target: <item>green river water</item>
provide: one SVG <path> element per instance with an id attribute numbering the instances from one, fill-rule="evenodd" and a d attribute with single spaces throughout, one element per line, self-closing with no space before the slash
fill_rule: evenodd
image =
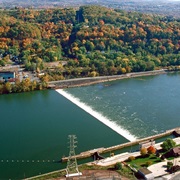
<path id="1" fill-rule="evenodd" d="M 67 138 L 69 134 L 75 134 L 78 139 L 78 146 L 76 149 L 76 153 L 99 147 L 109 146 L 128 141 L 120 136 L 112 130 L 98 122 L 90 115 L 80 109 L 55 91 L 51 90 L 52 91 L 44 91 L 6 95 L 0 96 L 0 124 L 1 122 L 0 131 L 0 179 L 4 180 L 7 179 L 19 179 L 55 170 L 62 169 L 66 164 L 57 163 L 63 155 L 68 155 L 68 140 Z"/>

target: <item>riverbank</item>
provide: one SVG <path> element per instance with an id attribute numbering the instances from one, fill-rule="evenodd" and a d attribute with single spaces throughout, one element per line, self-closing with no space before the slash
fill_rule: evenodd
<path id="1" fill-rule="evenodd" d="M 143 72 L 129 73 L 121 75 L 106 76 L 92 77 L 81 78 L 71 79 L 66 80 L 54 81 L 48 82 L 48 88 L 53 89 L 60 89 L 69 88 L 73 87 L 86 86 L 99 83 L 111 81 L 123 79 L 130 78 L 140 77 L 145 76 L 149 76 L 161 74 L 166 74 L 164 73 L 170 72 L 166 69 L 163 69 L 159 70 L 149 71 Z"/>
<path id="2" fill-rule="evenodd" d="M 120 75 L 104 76 L 92 77 L 78 78 L 63 80 L 56 81 L 52 81 L 45 83 L 31 81 L 31 83 L 26 88 L 23 84 L 26 79 L 23 79 L 22 84 L 21 86 L 14 84 L 9 84 L 10 87 L 8 88 L 7 89 L 6 84 L 0 84 L 0 94 L 8 94 L 26 92 L 38 90 L 51 89 L 61 89 L 75 87 L 86 86 L 99 83 L 117 80 L 122 79 L 138 77 L 155 75 L 162 74 L 164 74 L 168 72 L 173 72 L 175 71 L 170 71 L 166 69 L 161 69 L 163 70 L 159 70 L 143 72 L 129 73 Z M 35 86 L 33 85 L 36 84 Z"/>
<path id="3" fill-rule="evenodd" d="M 119 154 L 109 157 L 108 157 L 104 159 L 91 162 L 85 164 L 87 165 L 86 167 L 88 170 L 88 167 L 93 167 L 98 170 L 100 168 L 110 167 L 119 162 L 121 162 L 125 161 L 131 156 L 135 157 L 139 157 L 141 155 L 139 150 L 135 152 L 127 152 Z M 66 173 L 65 169 L 60 170 L 36 176 L 25 179 L 28 180 L 38 180 L 53 179 L 57 179 L 55 178 L 62 179 L 66 179 L 65 177 Z M 158 143 L 157 142 L 154 146 L 159 150 L 161 149 L 161 146 L 162 142 Z M 180 137 L 177 137 L 173 139 L 176 142 L 177 146 L 180 142 Z M 80 170 L 83 165 L 79 165 L 79 169 L 82 173 L 82 171 Z M 167 131 L 169 132 L 173 131 L 171 130 Z M 85 169 L 83 168 L 83 170 L 87 170 Z M 155 163 L 158 164 L 158 163 L 159 162 Z M 84 173 L 83 174 L 84 176 Z"/>
<path id="4" fill-rule="evenodd" d="M 176 138 L 177 136 L 178 144 L 180 140 L 179 138 L 180 134 L 179 135 L 180 130 L 180 127 L 179 127 L 172 129 L 162 133 L 147 137 L 135 140 L 131 142 L 129 142 L 122 144 L 117 145 L 106 148 L 99 148 L 95 150 L 91 150 L 86 152 L 83 152 L 73 157 L 77 159 L 81 159 L 86 158 L 91 156 L 96 152 L 104 154 L 105 153 L 110 153 L 114 151 L 119 150 L 124 148 L 129 147 L 136 145 L 137 145 L 144 142 L 148 142 L 152 140 L 154 140 L 165 137 L 170 135 L 174 135 Z M 66 162 L 68 159 L 68 157 L 63 157 L 62 160 L 62 162 Z M 157 149 L 161 147 L 160 146 L 156 146 Z"/>

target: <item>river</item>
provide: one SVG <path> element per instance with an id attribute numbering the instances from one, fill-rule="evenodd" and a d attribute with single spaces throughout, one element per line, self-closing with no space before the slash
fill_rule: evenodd
<path id="1" fill-rule="evenodd" d="M 102 83 L 90 86 L 66 89 L 65 92 L 76 98 L 76 101 L 80 101 L 81 103 L 85 103 L 86 106 L 99 113 L 103 117 L 104 117 L 109 121 L 114 123 L 114 126 L 119 127 L 118 133 L 125 137 L 127 139 L 131 141 L 135 138 L 139 138 L 163 132 L 167 130 L 175 127 L 180 126 L 180 119 L 179 121 L 180 113 L 180 95 L 179 91 L 180 87 L 180 73 L 170 73 L 168 74 L 163 74 L 154 76 L 140 77 L 128 79 L 119 80 L 111 82 Z M 121 128 L 122 129 L 126 132 L 122 132 Z M 113 129 L 115 127 L 110 127 Z"/>
<path id="2" fill-rule="evenodd" d="M 106 147 L 122 143 L 132 139 L 143 137 L 167 130 L 175 127 L 180 126 L 179 116 L 180 118 L 180 96 L 179 92 L 180 86 L 180 74 L 164 74 L 162 75 L 127 79 L 110 82 L 102 83 L 90 86 L 67 89 L 62 91 L 70 96 L 71 101 L 54 90 L 38 91 L 28 93 L 4 95 L 0 96 L 0 124 L 0 179 L 20 179 L 64 168 L 66 164 L 57 163 L 63 155 L 68 155 L 68 134 L 73 134 L 77 135 L 78 145 L 76 149 L 76 153 L 100 147 Z M 82 108 L 76 105 L 80 103 L 84 104 Z M 74 98 L 76 100 L 75 104 L 71 102 Z M 90 114 L 97 114 L 96 118 Z M 108 126 L 110 121 L 113 126 Z"/>

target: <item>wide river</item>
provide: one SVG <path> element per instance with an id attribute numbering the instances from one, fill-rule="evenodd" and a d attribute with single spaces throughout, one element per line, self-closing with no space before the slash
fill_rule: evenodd
<path id="1" fill-rule="evenodd" d="M 180 95 L 179 91 L 180 87 L 180 74 L 176 73 L 172 74 L 165 74 L 161 75 L 120 80 L 116 81 L 103 83 L 85 87 L 74 88 L 54 91 L 55 90 L 40 91 L 20 94 L 2 95 L 0 97 L 0 179 L 19 179 L 47 172 L 64 168 L 66 164 L 57 163 L 63 155 L 68 155 L 68 135 L 73 134 L 77 135 L 78 145 L 76 149 L 76 153 L 100 147 L 106 147 L 118 144 L 161 132 L 175 127 L 180 126 Z"/>

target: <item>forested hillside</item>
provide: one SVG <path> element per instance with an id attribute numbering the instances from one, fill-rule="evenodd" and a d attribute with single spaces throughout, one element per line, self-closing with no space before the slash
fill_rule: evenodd
<path id="1" fill-rule="evenodd" d="M 180 19 L 174 19 L 166 17 L 153 15 L 149 15 L 133 12 L 127 12 L 119 10 L 115 10 L 97 6 L 84 6 L 77 9 L 74 8 L 37 10 L 29 9 L 15 9 L 7 11 L 1 11 L 0 18 L 0 64 L 5 65 L 12 58 L 16 57 L 20 63 L 24 63 L 27 70 L 38 71 L 43 70 L 47 73 L 46 80 L 54 80 L 74 77 L 119 74 L 130 72 L 134 72 L 152 70 L 159 68 L 171 66 L 180 66 Z M 51 70 L 44 66 L 44 62 L 52 62 L 55 61 L 65 62 L 65 65 L 59 65 L 55 70 Z"/>

